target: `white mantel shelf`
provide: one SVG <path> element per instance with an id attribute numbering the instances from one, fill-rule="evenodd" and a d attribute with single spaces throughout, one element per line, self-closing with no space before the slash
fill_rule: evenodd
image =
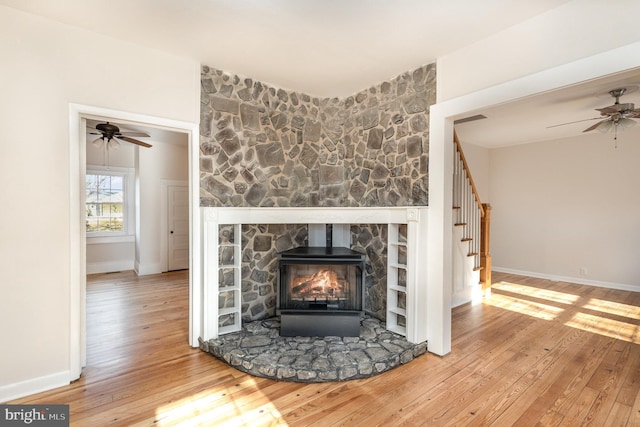
<path id="1" fill-rule="evenodd" d="M 421 343 L 427 340 L 427 247 L 428 240 L 426 236 L 429 211 L 428 207 L 320 207 L 316 208 L 302 207 L 283 208 L 273 207 L 252 208 L 248 207 L 201 207 L 203 262 L 203 323 L 202 328 L 204 341 L 214 338 L 223 333 L 218 326 L 218 317 L 220 313 L 218 306 L 219 241 L 218 236 L 219 225 L 266 224 L 384 224 L 392 225 L 407 224 L 406 303 L 406 324 L 405 333 L 407 340 L 413 343 Z M 386 242 L 390 245 L 398 242 Z"/>
<path id="2" fill-rule="evenodd" d="M 227 207 L 205 207 L 203 211 L 203 219 L 210 221 L 214 221 L 220 224 L 320 224 L 326 223 L 343 224 L 359 224 L 368 223 L 372 224 L 381 223 L 404 223 L 419 220 L 420 213 L 429 210 L 425 207 L 381 207 L 365 208 L 331 207 L 311 208 L 307 207 L 291 208 L 265 207 L 258 208 L 242 207 L 237 208 Z"/>

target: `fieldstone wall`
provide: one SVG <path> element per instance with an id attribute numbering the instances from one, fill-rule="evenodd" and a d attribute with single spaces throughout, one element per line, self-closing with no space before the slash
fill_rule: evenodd
<path id="1" fill-rule="evenodd" d="M 297 247 L 308 245 L 308 228 L 306 224 L 274 225 L 242 224 L 242 270 L 241 274 L 242 292 L 241 310 L 243 322 L 265 319 L 276 315 L 277 297 L 278 253 Z M 351 225 L 351 249 L 366 254 L 365 260 L 364 309 L 367 314 L 384 321 L 386 317 L 386 275 L 387 249 L 385 243 L 387 239 L 387 225 Z M 219 290 L 224 291 L 224 287 L 233 285 L 233 271 L 222 271 Z M 220 292 L 219 308 L 234 306 L 232 292 Z M 221 225 L 219 233 L 222 242 L 232 240 L 232 226 Z M 220 318 L 220 327 L 234 322 L 230 314 Z M 232 256 L 223 254 L 222 259 Z"/>
<path id="2" fill-rule="evenodd" d="M 435 102 L 435 64 L 429 64 L 346 98 L 318 98 L 302 93 L 276 88 L 252 79 L 229 74 L 206 66 L 202 66 L 202 77 L 200 138 L 201 206 L 327 207 L 382 206 L 423 206 L 428 204 L 428 107 Z"/>
<path id="3" fill-rule="evenodd" d="M 289 225 L 277 224 L 264 225 L 248 224 L 242 224 L 242 321 L 244 322 L 276 316 L 278 269 L 278 253 L 298 247 L 308 245 L 308 225 L 294 224 Z"/>
<path id="4" fill-rule="evenodd" d="M 351 238 L 352 240 L 351 249 L 366 254 L 365 261 L 365 269 L 366 267 L 364 288 L 365 312 L 369 315 L 386 322 L 386 304 L 387 296 L 386 292 L 387 272 L 387 234 L 388 228 L 386 224 L 360 224 L 362 225 L 351 225 Z"/>

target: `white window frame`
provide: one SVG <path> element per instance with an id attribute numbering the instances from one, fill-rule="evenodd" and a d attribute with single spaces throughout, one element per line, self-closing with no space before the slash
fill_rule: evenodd
<path id="1" fill-rule="evenodd" d="M 114 232 L 86 232 L 87 244 L 113 243 L 130 242 L 135 241 L 135 168 L 114 167 L 112 166 L 108 167 L 96 165 L 87 165 L 86 175 L 98 175 L 123 176 L 123 190 L 124 194 L 123 207 L 123 219 L 124 231 Z"/>

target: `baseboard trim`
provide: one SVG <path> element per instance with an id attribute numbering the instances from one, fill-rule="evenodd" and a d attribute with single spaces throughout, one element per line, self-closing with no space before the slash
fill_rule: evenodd
<path id="1" fill-rule="evenodd" d="M 19 382 L 0 386 L 0 402 L 6 402 L 26 396 L 45 391 L 70 384 L 70 371 L 64 371 L 62 372 L 56 373 Z"/>
<path id="2" fill-rule="evenodd" d="M 599 287 L 611 289 L 640 292 L 640 285 L 623 284 L 611 282 L 589 280 L 579 277 L 575 277 L 563 276 L 520 270 L 494 266 L 492 266 L 492 271 L 500 272 L 509 274 L 513 274 L 551 280 L 578 284 L 583 285 Z"/>
<path id="3" fill-rule="evenodd" d="M 100 262 L 92 263 L 87 263 L 86 268 L 86 274 L 109 273 L 113 272 L 133 270 L 134 266 L 133 261 L 128 260 L 126 261 Z"/>

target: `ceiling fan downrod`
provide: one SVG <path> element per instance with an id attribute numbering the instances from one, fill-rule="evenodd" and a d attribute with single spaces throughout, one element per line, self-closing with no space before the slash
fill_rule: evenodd
<path id="1" fill-rule="evenodd" d="M 619 88 L 609 91 L 609 93 L 610 95 L 615 98 L 615 103 L 616 105 L 619 104 L 619 98 L 626 92 L 626 88 Z"/>

